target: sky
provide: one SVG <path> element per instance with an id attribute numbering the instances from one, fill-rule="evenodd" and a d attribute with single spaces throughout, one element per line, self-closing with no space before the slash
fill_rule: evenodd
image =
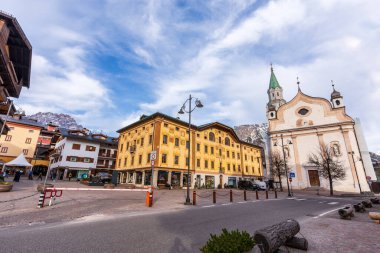
<path id="1" fill-rule="evenodd" d="M 378 102 L 380 95 L 380 21 L 379 1 L 343 0 L 288 0 L 266 1 L 244 0 L 238 1 L 220 0 L 200 1 L 122 0 L 1 0 L 0 9 L 16 17 L 33 47 L 32 72 L 30 89 L 23 89 L 20 97 L 16 102 L 28 115 L 40 112 L 68 113 L 86 128 L 102 130 L 110 135 L 117 136 L 116 130 L 137 120 L 143 114 L 149 114 L 159 111 L 175 117 L 179 116 L 178 111 L 190 94 L 200 99 L 205 107 L 193 111 L 192 118 L 194 124 L 202 124 L 218 121 L 231 126 L 266 122 L 266 108 L 271 62 L 280 85 L 284 88 L 284 97 L 288 102 L 296 95 L 298 75 L 304 94 L 330 99 L 332 79 L 336 88 L 343 95 L 348 115 L 360 118 L 370 152 L 380 152 L 380 118 Z M 187 114 L 180 118 L 187 121 Z"/>

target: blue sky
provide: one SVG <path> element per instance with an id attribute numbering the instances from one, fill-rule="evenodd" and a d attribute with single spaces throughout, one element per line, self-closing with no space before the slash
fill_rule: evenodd
<path id="1" fill-rule="evenodd" d="M 33 46 L 32 78 L 30 90 L 24 89 L 17 103 L 29 114 L 41 111 L 48 111 L 72 114 L 79 123 L 92 129 L 101 129 L 112 135 L 117 135 L 114 131 L 138 119 L 141 114 L 148 114 L 158 111 L 177 117 L 177 112 L 190 93 L 201 99 L 205 107 L 195 112 L 193 119 L 196 124 L 219 121 L 232 126 L 236 125 L 266 122 L 265 110 L 270 72 L 269 63 L 273 62 L 276 76 L 284 90 L 285 99 L 290 100 L 297 92 L 296 77 L 300 77 L 302 90 L 309 95 L 329 98 L 331 91 L 331 79 L 336 84 L 336 88 L 343 94 L 348 114 L 361 119 L 370 150 L 380 152 L 380 117 L 377 100 L 380 96 L 380 46 L 380 20 L 377 1 L 342 0 L 300 1 L 295 0 L 263 1 L 246 0 L 238 1 L 179 1 L 73 0 L 35 0 L 31 1 L 13 0 L 1 0 L 0 9 L 13 15 L 17 18 Z"/>

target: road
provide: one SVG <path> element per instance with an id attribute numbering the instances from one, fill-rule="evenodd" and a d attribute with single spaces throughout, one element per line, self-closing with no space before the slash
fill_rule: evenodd
<path id="1" fill-rule="evenodd" d="M 323 214 L 348 203 L 355 203 L 349 199 L 338 199 L 319 197 L 299 197 L 295 199 L 266 200 L 210 206 L 197 206 L 182 210 L 171 210 L 167 211 L 157 210 L 135 213 L 126 213 L 122 215 L 106 217 L 100 216 L 95 216 L 73 222 L 46 224 L 39 224 L 26 227 L 19 227 L 0 229 L 0 238 L 1 252 L 125 252 L 199 252 L 199 248 L 208 240 L 210 233 L 219 234 L 222 228 L 245 230 L 253 234 L 255 230 L 284 220 L 288 218 L 294 218 L 301 222 Z"/>

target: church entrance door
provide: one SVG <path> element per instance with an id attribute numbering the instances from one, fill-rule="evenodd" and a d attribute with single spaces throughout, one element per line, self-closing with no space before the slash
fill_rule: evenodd
<path id="1" fill-rule="evenodd" d="M 308 171 L 310 186 L 320 186 L 320 182 L 318 172 L 318 170 L 308 170 Z"/>

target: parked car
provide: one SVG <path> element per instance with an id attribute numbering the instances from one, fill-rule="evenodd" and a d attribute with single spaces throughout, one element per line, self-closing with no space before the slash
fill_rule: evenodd
<path id="1" fill-rule="evenodd" d="M 267 185 L 264 181 L 254 180 L 253 183 L 257 185 L 258 185 L 258 186 L 260 190 L 267 190 Z"/>
<path id="2" fill-rule="evenodd" d="M 112 179 L 111 175 L 106 172 L 98 172 L 96 175 L 97 179 L 98 177 L 102 183 L 110 183 Z"/>
<path id="3" fill-rule="evenodd" d="M 259 185 L 256 184 L 250 181 L 243 180 L 238 182 L 238 187 L 239 189 L 248 190 L 258 190 L 260 189 Z"/>

